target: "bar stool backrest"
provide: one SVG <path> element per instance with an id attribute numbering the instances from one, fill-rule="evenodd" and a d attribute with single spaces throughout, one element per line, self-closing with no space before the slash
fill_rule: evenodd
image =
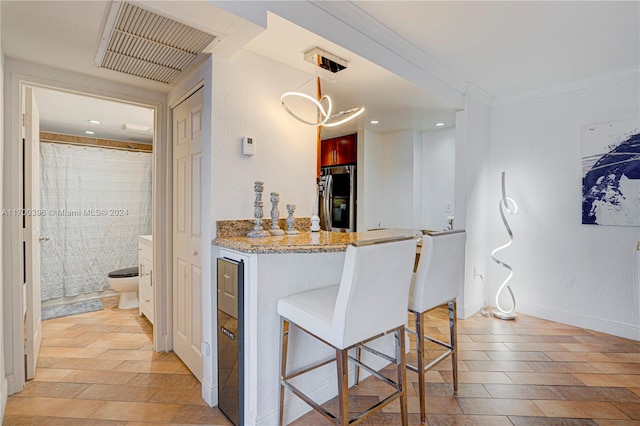
<path id="1" fill-rule="evenodd" d="M 332 334 L 339 347 L 345 348 L 376 335 L 400 326 L 406 323 L 406 310 L 416 249 L 416 240 L 411 238 L 405 240 L 368 245 L 359 247 L 351 246 L 347 248 L 344 267 L 336 302 L 332 324 Z"/>
<path id="2" fill-rule="evenodd" d="M 455 230 L 424 235 L 420 257 L 412 285 L 409 303 L 409 309 L 415 312 L 424 312 L 441 305 L 457 297 L 459 285 L 464 263 L 466 238 L 466 232 L 462 230 Z"/>

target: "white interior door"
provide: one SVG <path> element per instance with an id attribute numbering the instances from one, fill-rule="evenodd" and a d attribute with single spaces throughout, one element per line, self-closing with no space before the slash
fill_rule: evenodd
<path id="1" fill-rule="evenodd" d="M 200 347 L 202 340 L 202 242 L 201 211 L 200 207 L 203 130 L 203 89 L 201 88 L 175 108 L 172 115 L 173 131 L 173 350 L 201 382 L 203 375 L 203 362 Z"/>
<path id="2" fill-rule="evenodd" d="M 24 305 L 25 317 L 25 334 L 24 338 L 26 365 L 26 380 L 34 378 L 36 369 L 42 336 L 41 329 L 41 298 L 40 275 L 40 245 L 42 240 L 40 233 L 40 205 L 39 201 L 40 189 L 39 123 L 39 114 L 31 87 L 25 89 L 25 109 L 23 117 L 24 131 L 24 168 L 24 207 L 23 238 L 25 250 Z"/>

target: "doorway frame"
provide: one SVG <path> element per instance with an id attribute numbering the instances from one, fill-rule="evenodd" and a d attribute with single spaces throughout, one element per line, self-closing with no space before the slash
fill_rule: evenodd
<path id="1" fill-rule="evenodd" d="M 166 244 L 166 222 L 171 223 L 171 186 L 166 183 L 171 181 L 171 148 L 167 146 L 167 113 L 166 94 L 99 79 L 27 64 L 22 67 L 6 62 L 5 71 L 9 76 L 9 96 L 5 96 L 5 177 L 3 190 L 4 206 L 20 206 L 23 197 L 22 180 L 23 171 L 21 142 L 22 136 L 22 113 L 25 87 L 41 87 L 150 108 L 154 110 L 154 134 L 152 190 L 152 226 L 154 257 L 156 308 L 156 319 L 153 329 L 154 350 L 161 352 L 171 350 L 171 329 L 167 327 L 167 319 L 171 314 L 170 307 L 166 302 L 167 266 L 171 258 L 171 246 Z M 23 390 L 26 382 L 24 375 L 24 345 L 23 341 L 24 327 L 22 314 L 24 303 L 22 285 L 24 277 L 21 230 L 21 216 L 5 217 L 3 245 L 4 260 L 3 285 L 4 296 L 3 309 L 5 329 L 5 353 L 8 390 L 9 395 Z M 22 70 L 13 69 L 35 67 L 36 73 L 24 74 Z M 53 76 L 54 80 L 36 75 Z"/>

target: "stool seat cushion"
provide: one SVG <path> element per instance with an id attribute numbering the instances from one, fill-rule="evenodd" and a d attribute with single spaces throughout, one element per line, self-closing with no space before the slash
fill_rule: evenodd
<path id="1" fill-rule="evenodd" d="M 339 289 L 338 285 L 323 288 L 296 294 L 279 300 L 277 306 L 277 311 L 279 315 L 300 327 L 322 339 L 330 343 L 335 340 L 331 335 L 334 310 Z"/>

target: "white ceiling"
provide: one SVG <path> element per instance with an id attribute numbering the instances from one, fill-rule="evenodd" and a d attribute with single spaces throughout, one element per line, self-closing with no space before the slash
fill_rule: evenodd
<path id="1" fill-rule="evenodd" d="M 638 65 L 640 52 L 640 2 L 636 1 L 359 1 L 354 4 L 380 23 L 412 43 L 444 67 L 464 80 L 472 82 L 496 98 L 564 83 L 570 81 Z"/>
<path id="2" fill-rule="evenodd" d="M 154 109 L 102 99 L 37 87 L 33 89 L 40 116 L 40 127 L 42 131 L 132 142 L 145 143 L 152 143 L 153 139 L 154 117 Z M 98 120 L 99 124 L 90 123 L 89 120 Z M 95 134 L 86 134 L 85 131 L 93 131 Z M 144 131 L 140 128 L 145 127 L 149 129 Z M 124 130 L 125 124 L 129 130 Z"/>
<path id="3" fill-rule="evenodd" d="M 330 96 L 334 104 L 334 112 L 347 110 L 359 106 L 365 106 L 365 111 L 359 120 L 334 128 L 323 128 L 323 137 L 337 136 L 364 128 L 381 134 L 410 129 L 421 130 L 434 129 L 437 122 L 444 122 L 448 126 L 453 126 L 455 119 L 455 109 L 429 94 L 425 89 L 419 87 L 375 64 L 317 35 L 273 14 L 268 15 L 267 29 L 248 43 L 244 48 L 306 72 L 313 78 L 316 74 L 316 69 L 313 64 L 304 60 L 304 52 L 313 47 L 318 47 L 349 62 L 347 68 L 334 74 L 320 68 L 322 93 Z M 313 81 L 298 89 L 298 85 L 303 84 L 305 80 L 292 83 L 290 90 L 299 90 L 311 95 L 316 95 L 316 87 Z M 368 124 L 371 119 L 379 120 L 379 124 L 375 125 Z"/>
<path id="4" fill-rule="evenodd" d="M 584 2 L 506 1 L 356 1 L 336 5 L 350 7 L 391 34 L 400 37 L 431 61 L 459 80 L 470 82 L 497 98 L 540 89 L 574 80 L 632 67 L 638 67 L 640 50 L 640 2 L 588 1 Z M 261 33 L 258 27 L 202 1 L 142 1 L 144 6 L 200 29 L 222 35 L 222 41 L 215 49 L 215 54 L 230 55 L 243 47 L 313 74 L 313 67 L 302 59 L 302 52 L 310 47 L 319 46 L 350 61 L 349 68 L 337 74 L 335 83 L 323 80 L 323 92 L 331 95 L 344 108 L 359 105 L 366 106 L 366 114 L 359 121 L 361 127 L 368 126 L 364 119 L 378 118 L 382 124 L 370 130 L 382 133 L 410 128 L 420 130 L 432 127 L 437 120 L 452 124 L 453 109 L 432 96 L 423 89 L 402 79 L 350 52 L 276 16 L 270 16 L 267 30 Z M 110 7 L 111 1 L 1 1 L 2 45 L 5 56 L 164 92 L 170 90 L 171 86 L 94 67 L 93 63 Z M 52 108 L 41 105 L 41 118 L 63 126 L 66 121 L 87 121 L 86 117 L 73 117 L 75 109 L 61 99 L 51 103 Z M 125 123 L 131 115 L 126 113 L 122 118 L 112 117 L 102 122 Z M 76 98 L 72 103 L 83 112 L 89 111 Z M 115 112 L 113 105 L 105 106 L 111 114 Z"/>

